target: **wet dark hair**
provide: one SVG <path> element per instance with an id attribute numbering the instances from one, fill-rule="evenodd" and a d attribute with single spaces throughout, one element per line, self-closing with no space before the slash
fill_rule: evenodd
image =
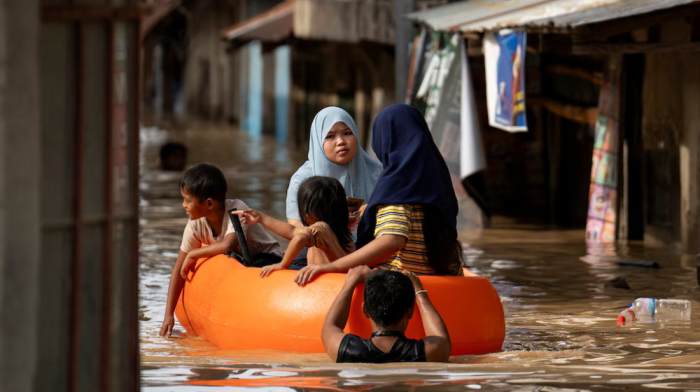
<path id="1" fill-rule="evenodd" d="M 415 295 L 413 285 L 409 277 L 399 272 L 386 270 L 379 270 L 369 276 L 365 284 L 364 295 L 364 303 L 365 309 L 371 319 L 378 325 L 382 327 L 390 327 L 397 324 L 415 304 Z"/>
<path id="2" fill-rule="evenodd" d="M 331 229 L 336 236 L 342 248 L 347 252 L 353 251 L 350 247 L 352 240 L 349 228 L 349 215 L 346 194 L 343 187 L 338 180 L 330 177 L 314 176 L 303 181 L 298 190 L 297 198 L 298 204 L 299 214 L 301 221 L 305 226 L 309 226 L 306 219 L 307 212 L 315 215 L 317 220 L 324 222 L 329 225 Z"/>
<path id="3" fill-rule="evenodd" d="M 462 267 L 463 255 L 463 250 L 455 228 L 446 226 L 439 210 L 429 206 L 423 206 L 424 214 L 424 219 L 422 224 L 424 239 L 427 251 L 428 261 L 435 272 L 439 275 L 459 275 L 459 272 Z"/>
<path id="4" fill-rule="evenodd" d="M 227 187 L 226 179 L 220 169 L 215 165 L 208 163 L 201 163 L 189 169 L 185 173 L 181 178 L 179 184 L 180 189 L 197 198 L 200 203 L 209 198 L 219 202 L 224 203 L 226 199 Z"/>

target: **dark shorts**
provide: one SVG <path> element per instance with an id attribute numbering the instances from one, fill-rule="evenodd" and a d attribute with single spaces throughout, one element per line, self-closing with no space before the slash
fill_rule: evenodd
<path id="1" fill-rule="evenodd" d="M 247 267 L 261 268 L 270 265 L 278 263 L 282 261 L 282 257 L 273 254 L 263 253 L 259 253 L 253 256 L 253 263 Z M 243 256 L 235 252 L 225 252 L 226 255 L 231 258 L 234 258 L 242 264 L 246 265 L 245 264 Z"/>
<path id="2" fill-rule="evenodd" d="M 295 258 L 290 265 L 288 269 L 293 270 L 299 270 L 307 266 L 308 265 L 307 260 L 308 247 L 307 249 L 306 247 L 302 249 L 302 250 Z"/>

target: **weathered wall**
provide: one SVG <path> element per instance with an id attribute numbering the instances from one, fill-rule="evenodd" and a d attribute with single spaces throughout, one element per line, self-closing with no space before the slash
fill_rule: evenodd
<path id="1" fill-rule="evenodd" d="M 684 81 L 682 93 L 683 117 L 684 124 L 681 138 L 680 151 L 681 225 L 681 239 L 684 246 L 689 252 L 695 253 L 700 252 L 700 53 L 683 54 L 681 58 Z"/>
<path id="2" fill-rule="evenodd" d="M 642 127 L 645 163 L 645 241 L 652 243 L 678 243 L 688 252 L 700 252 L 700 189 L 698 185 L 700 178 L 700 111 L 698 107 L 700 95 L 700 53 L 647 53 L 644 82 Z M 685 19 L 661 27 L 661 42 L 687 42 L 690 38 L 690 25 Z"/>
<path id="3" fill-rule="evenodd" d="M 223 1 L 207 1 L 197 2 L 191 11 L 191 16 L 188 27 L 189 41 L 184 80 L 184 92 L 185 106 L 190 113 L 196 113 L 209 118 L 227 118 L 231 116 L 230 92 L 227 87 L 231 84 L 231 66 L 226 50 L 227 43 L 221 38 L 220 31 L 224 28 L 235 24 L 238 20 L 238 8 L 231 3 Z"/>
<path id="4" fill-rule="evenodd" d="M 674 53 L 665 54 L 648 54 L 646 58 L 646 67 L 644 81 L 642 126 L 645 164 L 646 199 L 645 240 L 653 243 L 657 242 L 664 243 L 680 240 L 680 226 L 679 203 L 680 199 L 679 176 L 679 144 L 683 126 L 683 108 L 682 101 L 683 77 L 678 55 Z"/>
<path id="5" fill-rule="evenodd" d="M 41 166 L 39 107 L 39 9 L 37 0 L 16 1 L 12 0 L 1 0 L 0 5 L 0 352 L 0 390 L 28 392 L 32 391 L 37 365 L 38 336 L 37 307 L 39 286 L 38 282 L 41 238 L 40 221 L 40 184 Z"/>
<path id="6" fill-rule="evenodd" d="M 338 106 L 348 111 L 356 121 L 362 145 L 369 152 L 371 122 L 382 109 L 394 102 L 394 51 L 392 46 L 367 43 L 352 44 L 311 41 L 297 41 L 292 50 L 292 91 L 290 103 L 290 133 L 292 141 L 298 145 L 305 145 L 308 139 L 311 122 L 318 111 L 328 106 Z"/>
<path id="7" fill-rule="evenodd" d="M 294 35 L 302 39 L 325 40 L 339 42 L 354 42 L 367 41 L 393 45 L 395 40 L 395 15 L 394 2 L 386 0 L 332 1 L 322 0 L 296 0 L 294 19 Z M 405 0 L 401 3 L 407 3 L 410 9 L 411 4 Z M 402 12 L 407 8 L 399 7 Z"/>

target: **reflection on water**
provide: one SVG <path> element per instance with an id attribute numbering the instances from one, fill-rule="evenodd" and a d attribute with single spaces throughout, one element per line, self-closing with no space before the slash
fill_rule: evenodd
<path id="1" fill-rule="evenodd" d="M 638 243 L 586 248 L 583 231 L 541 230 L 496 220 L 496 229 L 461 233 L 468 266 L 475 272 L 490 279 L 508 307 L 507 332 L 503 352 L 486 355 L 453 357 L 451 364 L 340 365 L 329 362 L 324 354 L 301 354 L 263 350 L 253 351 L 222 351 L 198 338 L 184 337 L 165 339 L 157 336 L 162 320 L 170 272 L 175 260 L 186 221 L 177 186 L 180 174 L 157 171 L 158 146 L 168 140 L 177 140 L 188 146 L 190 163 L 213 162 L 222 168 L 230 185 L 228 194 L 278 218 L 284 218 L 286 189 L 289 178 L 306 157 L 305 151 L 294 151 L 265 138 L 256 140 L 226 127 L 199 128 L 195 131 L 162 131 L 146 128 L 142 133 L 142 153 L 140 271 L 142 385 L 146 391 L 267 390 L 277 391 L 320 390 L 418 389 L 427 391 L 472 390 L 572 391 L 577 390 L 664 389 L 700 390 L 700 346 L 698 288 L 695 275 L 698 261 L 694 256 L 679 254 L 672 249 L 646 248 Z M 658 321 L 618 327 L 616 315 L 631 301 L 642 296 L 660 298 L 683 298 L 693 300 L 692 321 Z M 624 259 L 644 259 L 659 262 L 661 269 L 617 266 L 616 261 Z M 620 276 L 629 284 L 629 291 L 605 284 Z"/>

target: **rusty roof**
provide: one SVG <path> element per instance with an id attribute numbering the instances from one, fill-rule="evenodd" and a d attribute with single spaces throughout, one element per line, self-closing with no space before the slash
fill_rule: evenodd
<path id="1" fill-rule="evenodd" d="M 407 14 L 407 18 L 425 24 L 438 31 L 480 32 L 505 28 L 547 27 L 549 28 L 564 29 L 666 9 L 694 2 L 698 0 L 468 0 L 429 9 L 424 11 Z"/>

